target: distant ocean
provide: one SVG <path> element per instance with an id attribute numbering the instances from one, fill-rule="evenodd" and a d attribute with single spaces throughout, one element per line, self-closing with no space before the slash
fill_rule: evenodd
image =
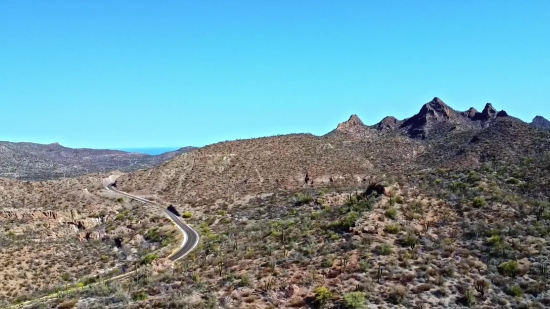
<path id="1" fill-rule="evenodd" d="M 153 148 L 123 148 L 117 149 L 115 150 L 119 150 L 127 152 L 131 152 L 147 154 L 152 155 L 157 155 L 176 150 L 182 147 L 155 147 Z"/>

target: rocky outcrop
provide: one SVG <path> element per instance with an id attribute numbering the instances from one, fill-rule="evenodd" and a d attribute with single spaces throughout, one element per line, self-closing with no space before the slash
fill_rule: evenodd
<path id="1" fill-rule="evenodd" d="M 536 116 L 531 123 L 532 127 L 533 126 L 541 129 L 550 130 L 550 121 L 545 118 L 541 116 Z"/>
<path id="2" fill-rule="evenodd" d="M 108 220 L 108 216 L 102 217 L 86 217 L 79 214 L 75 209 L 68 212 L 48 211 L 16 210 L 0 210 L 0 221 L 5 220 L 32 221 L 63 225 L 72 225 L 71 229 L 77 231 L 90 229 L 103 223 Z"/>
<path id="3" fill-rule="evenodd" d="M 442 136 L 453 131 L 467 129 L 480 129 L 485 128 L 491 124 L 493 120 L 499 117 L 506 117 L 509 115 L 504 111 L 498 111 L 493 107 L 491 103 L 487 103 L 481 113 L 473 107 L 463 112 L 459 112 L 453 109 L 436 96 L 429 102 L 423 105 L 417 114 L 411 117 L 401 121 L 391 116 L 384 117 L 378 124 L 368 127 L 376 132 L 398 132 L 406 135 L 412 138 L 418 138 L 423 139 L 429 137 Z M 349 120 L 338 125 L 337 131 L 348 133 L 359 137 L 367 135 L 364 129 L 366 127 L 363 123 L 356 115 L 352 115 Z"/>
<path id="4" fill-rule="evenodd" d="M 452 124 L 461 115 L 438 98 L 436 96 L 433 100 L 423 105 L 421 109 L 417 114 L 410 118 L 406 119 L 400 127 L 403 130 L 412 138 L 426 138 L 431 132 L 438 131 L 439 124 L 443 123 L 446 124 Z"/>
<path id="5" fill-rule="evenodd" d="M 461 114 L 464 116 L 471 119 L 475 117 L 479 112 L 473 107 L 471 107 L 471 108 Z"/>
<path id="6" fill-rule="evenodd" d="M 337 130 L 341 131 L 345 131 L 355 127 L 358 126 L 364 126 L 364 125 L 360 118 L 355 114 L 352 114 L 348 120 L 342 123 L 341 123 L 337 126 Z"/>
<path id="7" fill-rule="evenodd" d="M 375 125 L 375 128 L 379 131 L 385 132 L 392 131 L 396 129 L 401 125 L 401 121 L 397 120 L 395 117 L 391 116 L 386 116 L 388 117 L 383 118 L 379 123 Z"/>
<path id="8" fill-rule="evenodd" d="M 369 137 L 371 135 L 370 128 L 365 125 L 358 116 L 354 114 L 350 116 L 348 120 L 342 123 L 337 126 L 336 131 L 345 133 L 351 136 L 359 138 Z"/>

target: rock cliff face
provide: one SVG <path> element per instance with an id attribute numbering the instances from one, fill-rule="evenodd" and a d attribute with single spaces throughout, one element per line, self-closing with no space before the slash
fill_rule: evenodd
<path id="1" fill-rule="evenodd" d="M 69 211 L 65 211 L 19 210 L 21 209 L 14 210 L 4 209 L 0 211 L 0 223 L 3 221 L 15 221 L 30 224 L 40 224 L 47 225 L 52 231 L 56 231 L 57 236 L 66 236 L 70 234 L 75 234 L 79 232 L 91 229 L 106 222 L 113 217 L 108 215 L 97 217 L 88 217 L 79 213 L 75 210 Z"/>

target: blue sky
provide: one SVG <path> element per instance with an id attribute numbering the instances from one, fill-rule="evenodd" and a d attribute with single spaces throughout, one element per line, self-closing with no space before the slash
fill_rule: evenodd
<path id="1" fill-rule="evenodd" d="M 47 143 L 56 142 L 72 147 L 113 148 L 203 145 L 225 140 L 299 132 L 307 132 L 320 135 L 330 131 L 352 114 L 357 114 L 369 125 L 388 115 L 404 118 L 412 115 L 436 95 L 459 111 L 473 106 L 481 110 L 486 102 L 528 121 L 539 114 L 550 118 L 550 1 L 463 0 L 459 1 L 296 1 L 37 1 L 0 1 L 0 140 Z"/>

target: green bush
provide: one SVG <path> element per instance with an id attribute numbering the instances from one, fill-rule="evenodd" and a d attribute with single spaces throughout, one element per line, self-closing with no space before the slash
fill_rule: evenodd
<path id="1" fill-rule="evenodd" d="M 359 309 L 366 308 L 365 303 L 365 294 L 361 292 L 350 292 L 352 293 L 348 293 L 343 297 L 344 303 L 345 308 L 352 309 Z"/>
<path id="2" fill-rule="evenodd" d="M 321 287 L 317 287 L 314 291 L 315 298 L 315 302 L 320 305 L 324 305 L 325 304 L 330 300 L 331 300 L 333 295 L 332 294 L 326 287 L 322 286 Z"/>
<path id="3" fill-rule="evenodd" d="M 355 211 L 351 211 L 343 218 L 339 220 L 328 225 L 328 227 L 334 230 L 347 230 L 351 227 L 355 226 L 355 222 L 359 219 L 360 215 L 359 213 Z"/>
<path id="4" fill-rule="evenodd" d="M 308 194 L 303 194 L 299 193 L 297 197 L 297 201 L 294 203 L 298 206 L 299 206 L 311 203 L 314 200 L 313 197 Z"/>
<path id="5" fill-rule="evenodd" d="M 239 286 L 245 287 L 250 285 L 250 279 L 248 275 L 243 275 L 240 277 Z"/>
<path id="6" fill-rule="evenodd" d="M 182 217 L 187 219 L 192 217 L 192 213 L 188 211 L 187 211 L 183 213 L 182 216 Z"/>
<path id="7" fill-rule="evenodd" d="M 142 301 L 147 299 L 148 297 L 148 296 L 145 292 L 141 291 L 137 293 L 136 293 L 133 298 L 136 301 Z"/>
<path id="8" fill-rule="evenodd" d="M 513 286 L 509 288 L 508 293 L 510 295 L 518 298 L 522 296 L 523 294 L 523 292 L 520 286 L 516 284 L 516 285 Z"/>
<path id="9" fill-rule="evenodd" d="M 392 253 L 393 251 L 391 245 L 384 243 L 378 247 L 378 254 L 383 255 L 388 255 Z"/>
<path id="10" fill-rule="evenodd" d="M 141 258 L 141 264 L 143 265 L 147 265 L 151 264 L 154 260 L 158 259 L 159 257 L 157 253 L 150 253 Z"/>
<path id="11" fill-rule="evenodd" d="M 397 216 L 397 211 L 392 207 L 388 208 L 385 212 L 385 216 L 391 219 L 395 219 Z"/>
<path id="12" fill-rule="evenodd" d="M 388 224 L 384 229 L 385 232 L 392 234 L 396 234 L 400 232 L 401 230 L 401 228 L 399 224 Z"/>
<path id="13" fill-rule="evenodd" d="M 517 262 L 515 260 L 511 260 L 511 261 L 501 263 L 498 267 L 498 271 L 502 274 L 511 277 L 515 277 L 517 274 L 519 269 L 518 266 Z"/>
<path id="14" fill-rule="evenodd" d="M 502 240 L 499 235 L 494 235 L 489 238 L 488 243 L 494 246 L 495 246 L 501 243 L 502 241 Z"/>
<path id="15" fill-rule="evenodd" d="M 472 290 L 467 290 L 464 296 L 464 301 L 467 306 L 472 306 L 476 304 L 476 299 L 474 294 Z"/>
<path id="16" fill-rule="evenodd" d="M 414 248 L 418 242 L 418 238 L 413 234 L 408 234 L 400 240 L 400 242 L 402 246 Z"/>
<path id="17" fill-rule="evenodd" d="M 472 206 L 476 208 L 482 208 L 486 206 L 486 201 L 481 197 L 475 197 L 472 201 Z"/>

